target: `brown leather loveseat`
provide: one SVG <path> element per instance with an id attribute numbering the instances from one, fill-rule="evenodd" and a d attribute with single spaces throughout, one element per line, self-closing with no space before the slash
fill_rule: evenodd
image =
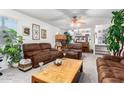
<path id="1" fill-rule="evenodd" d="M 82 55 L 82 44 L 78 43 L 72 43 L 74 44 L 69 44 L 67 45 L 67 49 L 64 49 L 65 52 L 66 50 L 66 57 L 71 58 L 77 59 L 81 59 Z"/>
<path id="2" fill-rule="evenodd" d="M 52 61 L 56 59 L 56 58 L 63 57 L 63 54 L 55 49 L 51 48 L 51 44 L 49 43 L 32 43 L 30 44 L 23 44 L 23 48 L 24 58 L 30 58 L 32 61 L 32 65 L 34 68 L 39 66 L 39 62 L 43 62 L 45 64 Z"/>
<path id="3" fill-rule="evenodd" d="M 105 57 L 99 58 L 101 57 L 97 58 L 96 62 L 97 60 L 97 67 L 98 77 L 98 81 L 101 83 L 124 83 L 124 59 L 123 61 L 124 57 L 119 57 L 107 55 L 103 56 Z"/>

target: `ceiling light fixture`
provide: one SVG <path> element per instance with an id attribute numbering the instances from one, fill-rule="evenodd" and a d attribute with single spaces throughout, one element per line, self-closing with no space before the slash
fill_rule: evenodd
<path id="1" fill-rule="evenodd" d="M 77 16 L 73 16 L 71 23 L 72 24 L 70 24 L 73 29 L 79 28 L 80 27 L 80 23 L 77 18 Z"/>

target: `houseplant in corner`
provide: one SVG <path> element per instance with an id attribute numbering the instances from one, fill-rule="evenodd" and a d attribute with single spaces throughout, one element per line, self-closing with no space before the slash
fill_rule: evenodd
<path id="1" fill-rule="evenodd" d="M 108 33 L 106 37 L 106 42 L 108 49 L 114 54 L 112 55 L 119 56 L 120 56 L 123 49 L 124 43 L 124 8 L 123 10 L 117 11 L 113 11 L 112 13 L 113 17 L 112 15 L 111 26 L 109 28 Z"/>
<path id="2" fill-rule="evenodd" d="M 5 56 L 8 61 L 10 65 L 11 66 L 15 67 L 16 66 L 17 68 L 19 61 L 20 61 L 22 57 L 21 55 L 22 49 L 21 51 L 21 46 L 23 42 L 23 40 L 22 36 L 18 36 L 16 31 L 12 29 L 10 29 L 1 31 L 2 33 L 0 35 L 2 35 L 4 40 L 4 45 L 1 49 L 0 47 L 0 52 Z"/>

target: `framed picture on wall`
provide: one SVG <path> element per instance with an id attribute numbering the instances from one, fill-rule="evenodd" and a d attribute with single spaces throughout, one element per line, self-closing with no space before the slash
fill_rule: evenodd
<path id="1" fill-rule="evenodd" d="M 42 39 L 46 39 L 47 37 L 47 30 L 43 29 L 41 29 L 41 37 Z"/>
<path id="2" fill-rule="evenodd" d="M 40 25 L 34 24 L 32 24 L 32 39 L 35 40 L 40 40 Z"/>
<path id="3" fill-rule="evenodd" d="M 23 35 L 26 36 L 30 35 L 30 28 L 26 27 L 23 27 Z"/>

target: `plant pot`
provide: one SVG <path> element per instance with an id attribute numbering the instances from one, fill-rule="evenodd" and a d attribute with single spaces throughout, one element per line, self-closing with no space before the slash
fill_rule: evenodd
<path id="1" fill-rule="evenodd" d="M 17 68 L 18 67 L 18 63 L 14 63 L 14 61 L 11 65 L 12 67 Z"/>
<path id="2" fill-rule="evenodd" d="M 6 54 L 5 56 L 4 54 L 3 60 L 0 65 L 1 67 L 5 69 L 10 67 L 10 64 L 8 62 L 9 57 L 8 59 Z"/>

